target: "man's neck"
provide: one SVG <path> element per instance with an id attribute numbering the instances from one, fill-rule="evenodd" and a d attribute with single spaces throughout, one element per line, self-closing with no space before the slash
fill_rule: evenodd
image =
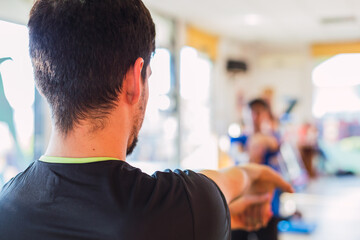
<path id="1" fill-rule="evenodd" d="M 69 133 L 67 136 L 62 135 L 54 126 L 51 136 L 48 147 L 45 154 L 47 156 L 75 158 L 96 157 L 110 157 L 125 160 L 128 140 L 125 130 L 115 126 L 115 127 L 108 126 L 104 129 L 93 132 L 89 132 L 87 128 L 77 128 Z"/>

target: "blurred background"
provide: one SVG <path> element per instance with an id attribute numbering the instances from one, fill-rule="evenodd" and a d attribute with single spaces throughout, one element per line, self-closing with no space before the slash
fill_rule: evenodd
<path id="1" fill-rule="evenodd" d="M 360 239 L 360 178 L 360 101 L 360 63 L 360 1 L 352 0 L 255 0 L 251 1 L 239 0 L 181 0 L 144 0 L 145 4 L 151 11 L 157 30 L 156 52 L 151 62 L 153 74 L 149 81 L 150 93 L 145 122 L 141 131 L 137 148 L 128 161 L 150 174 L 155 170 L 174 169 L 217 169 L 254 161 L 253 149 L 258 155 L 264 147 L 264 155 L 259 157 L 259 162 L 271 166 L 282 174 L 298 190 L 295 194 L 279 196 L 279 239 L 285 240 L 290 239 Z M 27 20 L 33 0 L 0 0 L 0 187 L 44 153 L 51 130 L 50 115 L 47 105 L 35 89 L 28 51 Z M 266 114 L 258 113 L 248 103 L 255 99 L 259 99 L 266 103 Z M 275 138 L 276 146 L 269 153 L 268 144 Z M 250 235 L 248 239 L 259 239 L 254 235 Z"/>

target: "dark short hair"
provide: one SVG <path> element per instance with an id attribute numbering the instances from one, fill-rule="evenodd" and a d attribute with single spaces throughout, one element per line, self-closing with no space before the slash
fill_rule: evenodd
<path id="1" fill-rule="evenodd" d="M 253 108 L 260 107 L 270 112 L 272 111 L 270 111 L 270 107 L 269 105 L 265 100 L 260 98 L 256 98 L 256 99 L 251 100 L 248 104 L 251 110 L 255 109 Z"/>
<path id="2" fill-rule="evenodd" d="M 46 98 L 51 108 L 56 127 L 65 135 L 81 120 L 90 118 L 100 127 L 104 124 L 103 120 L 109 112 L 115 105 L 115 101 L 121 91 L 123 80 L 127 72 L 133 65 L 138 57 L 142 57 L 144 61 L 141 77 L 145 79 L 147 67 L 155 47 L 155 27 L 149 11 L 140 0 L 37 0 L 31 10 L 28 25 L 30 54 L 34 70 L 36 84 L 39 90 Z"/>

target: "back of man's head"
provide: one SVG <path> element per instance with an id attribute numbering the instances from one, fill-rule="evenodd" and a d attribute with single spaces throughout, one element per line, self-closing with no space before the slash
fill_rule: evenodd
<path id="1" fill-rule="evenodd" d="M 142 76 L 145 80 L 146 70 L 155 47 L 155 27 L 149 12 L 140 0 L 37 0 L 32 8 L 28 25 L 29 29 L 30 51 L 37 86 L 39 90 L 46 98 L 50 105 L 56 126 L 65 136 L 81 120 L 89 118 L 101 122 L 115 105 L 115 101 L 121 91 L 122 83 L 125 75 L 139 57 L 144 59 Z"/>

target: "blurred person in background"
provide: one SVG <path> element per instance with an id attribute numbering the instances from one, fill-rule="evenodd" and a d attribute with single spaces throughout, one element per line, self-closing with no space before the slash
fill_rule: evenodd
<path id="1" fill-rule="evenodd" d="M 303 161 L 305 168 L 310 178 L 315 178 L 317 174 L 316 169 L 313 162 L 315 156 L 319 151 L 317 140 L 318 140 L 318 133 L 317 129 L 315 125 L 309 122 L 305 122 L 305 123 L 301 125 L 298 131 L 298 146 L 302 161 Z"/>
<path id="2" fill-rule="evenodd" d="M 269 104 L 265 101 L 261 99 L 254 99 L 248 103 L 251 113 L 252 125 L 253 129 L 253 133 L 249 136 L 248 141 L 243 144 L 247 145 L 250 162 L 268 165 L 274 168 L 277 167 L 273 157 L 277 155 L 279 148 L 280 136 L 277 130 L 277 122 L 272 113 Z"/>
<path id="3" fill-rule="evenodd" d="M 258 98 L 250 101 L 248 104 L 250 110 L 251 120 L 248 124 L 250 125 L 250 130 L 248 134 L 244 134 L 237 138 L 231 139 L 232 143 L 239 144 L 245 150 L 248 155 L 248 162 L 266 165 L 271 167 L 276 170 L 279 170 L 276 157 L 279 151 L 280 143 L 280 136 L 277 130 L 277 122 L 272 113 L 269 105 L 265 100 Z M 278 240 L 278 233 L 277 226 L 279 214 L 280 195 L 281 191 L 275 190 L 272 202 L 272 210 L 274 215 L 266 227 L 254 232 L 239 230 L 233 231 L 232 236 L 232 240 L 248 239 L 255 235 L 260 240 Z"/>

